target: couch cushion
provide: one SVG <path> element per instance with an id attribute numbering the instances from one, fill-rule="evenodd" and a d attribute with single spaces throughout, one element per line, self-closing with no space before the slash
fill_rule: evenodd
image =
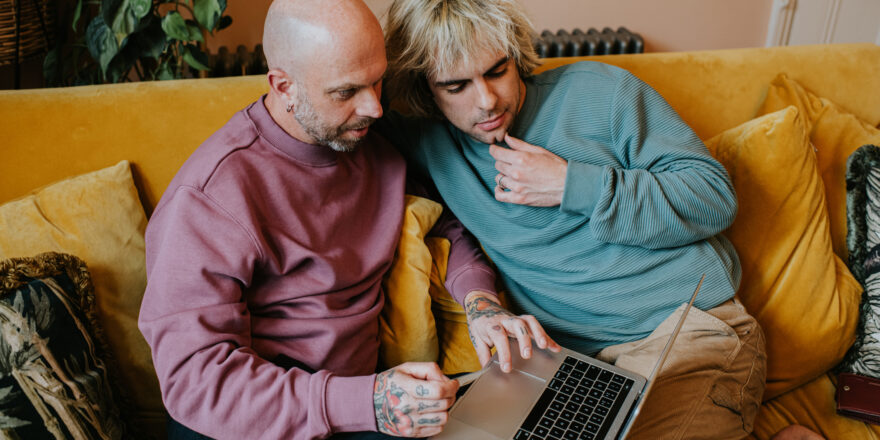
<path id="1" fill-rule="evenodd" d="M 146 282 L 145 267 L 144 233 L 146 218 L 133 182 L 129 162 L 123 161 L 111 167 L 67 179 L 34 191 L 29 195 L 0 206 L 0 259 L 31 256 L 48 251 L 61 252 L 79 256 L 88 265 L 94 284 L 99 317 L 111 349 L 121 368 L 122 383 L 135 404 L 137 416 L 133 425 L 143 424 L 151 432 L 164 432 L 165 414 L 148 346 L 137 328 L 137 317 Z"/>
<path id="2" fill-rule="evenodd" d="M 409 361 L 437 362 L 444 373 L 448 375 L 479 370 L 481 366 L 469 337 L 466 316 L 463 309 L 444 288 L 450 244 L 446 238 L 426 236 L 442 212 L 442 206 L 434 201 L 419 197 L 407 195 L 403 226 L 400 241 L 392 266 L 384 282 L 386 301 L 380 319 L 380 361 L 385 368 Z"/>
<path id="3" fill-rule="evenodd" d="M 841 260 L 832 252 L 823 184 L 817 172 L 815 154 L 809 144 L 805 119 L 793 106 L 784 110 L 761 117 L 724 132 L 706 142 L 710 151 L 728 169 L 737 193 L 739 208 L 736 220 L 725 233 L 737 249 L 742 267 L 742 282 L 738 295 L 751 314 L 759 321 L 766 335 L 768 358 L 767 386 L 764 397 L 769 399 L 794 388 L 818 376 L 839 362 L 852 342 L 857 321 L 860 287 Z"/>
<path id="4" fill-rule="evenodd" d="M 380 362 L 383 368 L 389 368 L 408 361 L 435 362 L 438 357 L 438 341 L 435 323 L 431 313 L 430 298 L 428 294 L 432 264 L 432 257 L 425 243 L 425 236 L 440 216 L 443 208 L 436 202 L 416 196 L 406 195 L 404 218 L 400 240 L 391 267 L 384 280 L 385 302 L 380 318 Z"/>
<path id="5" fill-rule="evenodd" d="M 108 371 L 110 360 L 97 322 L 90 276 L 83 260 L 67 254 L 45 253 L 32 258 L 14 258 L 0 262 L 0 429 L 6 438 L 91 438 L 124 439 L 125 428 L 120 417 L 120 405 L 115 395 L 117 387 Z"/>
<path id="6" fill-rule="evenodd" d="M 847 253 L 845 240 L 846 228 L 846 205 L 845 180 L 846 160 L 855 149 L 866 144 L 880 144 L 880 131 L 829 100 L 814 94 L 784 74 L 780 74 L 771 83 L 764 101 L 758 111 L 758 116 L 780 110 L 791 105 L 795 105 L 805 117 L 811 141 L 815 147 L 819 165 L 819 171 L 825 185 L 833 248 L 836 254 L 845 259 Z"/>

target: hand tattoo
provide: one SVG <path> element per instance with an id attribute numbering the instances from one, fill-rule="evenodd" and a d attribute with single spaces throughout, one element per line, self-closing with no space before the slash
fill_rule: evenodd
<path id="1" fill-rule="evenodd" d="M 422 385 L 418 385 L 416 388 L 416 395 L 420 397 L 427 396 L 430 392 L 427 388 Z"/>
<path id="2" fill-rule="evenodd" d="M 438 408 L 440 404 L 440 402 L 429 403 L 419 402 L 418 405 L 418 411 L 421 412 L 425 410 L 430 409 Z"/>
<path id="3" fill-rule="evenodd" d="M 426 425 L 435 425 L 439 423 L 440 423 L 440 419 L 441 418 L 438 417 L 429 419 L 423 418 L 419 419 L 419 424 Z"/>
<path id="4" fill-rule="evenodd" d="M 413 419 L 408 415 L 412 410 L 411 406 L 403 404 L 401 398 L 406 392 L 392 381 L 394 369 L 377 374 L 374 389 L 374 409 L 377 423 L 377 427 L 380 432 L 397 436 L 409 436 L 413 431 Z"/>
<path id="5" fill-rule="evenodd" d="M 471 300 L 467 305 L 467 313 L 468 319 L 474 320 L 479 318 L 488 317 L 493 317 L 499 315 L 510 315 L 507 311 L 502 308 L 496 303 L 484 297 L 479 297 L 479 296 Z"/>

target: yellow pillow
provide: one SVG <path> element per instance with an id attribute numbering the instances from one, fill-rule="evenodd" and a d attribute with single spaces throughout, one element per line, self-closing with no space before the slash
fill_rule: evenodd
<path id="1" fill-rule="evenodd" d="M 432 267 L 432 256 L 425 243 L 425 237 L 441 214 L 442 205 L 427 199 L 406 194 L 404 218 L 400 239 L 391 268 L 384 281 L 385 303 L 380 318 L 380 361 L 383 368 L 389 368 L 408 361 L 435 362 L 438 358 L 438 341 L 435 324 L 431 311 L 431 299 L 428 292 Z"/>
<path id="2" fill-rule="evenodd" d="M 436 321 L 440 350 L 437 362 L 446 375 L 476 371 L 481 368 L 478 357 L 470 339 L 465 311 L 452 297 L 445 287 L 450 242 L 446 239 L 437 237 L 429 237 L 426 242 L 433 259 L 433 266 L 430 274 L 431 278 L 429 291 L 431 299 L 432 312 Z"/>
<path id="3" fill-rule="evenodd" d="M 749 311 L 760 322 L 767 339 L 768 366 L 767 383 L 764 398 L 769 399 L 811 380 L 838 363 L 854 340 L 854 332 L 858 319 L 861 288 L 840 259 L 832 250 L 823 184 L 817 172 L 815 154 L 809 144 L 804 118 L 794 106 L 784 110 L 761 117 L 719 134 L 706 142 L 708 148 L 730 173 L 738 198 L 739 208 L 736 220 L 725 233 L 737 249 L 742 266 L 742 283 L 737 295 Z"/>
<path id="4" fill-rule="evenodd" d="M 380 317 L 380 361 L 384 369 L 408 361 L 420 361 L 437 362 L 446 375 L 479 370 L 480 365 L 468 333 L 466 316 L 462 307 L 453 299 L 444 286 L 450 245 L 448 239 L 426 236 L 442 212 L 442 205 L 427 199 L 407 195 L 403 226 L 397 252 L 384 282 L 386 302 Z"/>
<path id="5" fill-rule="evenodd" d="M 67 179 L 39 189 L 24 197 L 0 205 L 0 260 L 16 257 L 31 257 L 40 253 L 51 251 L 75 255 L 85 261 L 93 280 L 99 316 L 108 343 L 120 366 L 121 379 L 135 406 L 134 426 L 149 426 L 151 432 L 163 432 L 166 421 L 157 378 L 152 365 L 150 351 L 137 327 L 137 317 L 146 282 L 144 232 L 147 221 L 133 182 L 129 162 L 123 161 L 111 167 Z"/>
<path id="6" fill-rule="evenodd" d="M 845 178 L 847 157 L 859 147 L 866 144 L 880 145 L 880 130 L 871 126 L 827 99 L 818 97 L 805 89 L 795 81 L 790 79 L 784 74 L 780 74 L 772 82 L 768 90 L 767 97 L 758 111 L 759 115 L 771 113 L 792 105 L 796 106 L 806 118 L 810 139 L 817 151 L 819 172 L 825 184 L 834 252 L 843 258 L 847 257 L 846 236 L 846 187 Z"/>

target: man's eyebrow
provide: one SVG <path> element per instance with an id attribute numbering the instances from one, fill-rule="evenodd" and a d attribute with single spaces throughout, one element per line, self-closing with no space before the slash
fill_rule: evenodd
<path id="1" fill-rule="evenodd" d="M 451 79 L 453 80 L 435 81 L 432 84 L 436 87 L 447 87 L 461 84 L 465 83 L 469 81 L 469 79 Z M 484 75 L 490 73 L 494 71 L 509 61 L 509 56 L 505 56 L 497 62 L 484 72 Z"/>
<path id="2" fill-rule="evenodd" d="M 353 89 L 358 89 L 363 87 L 363 85 L 351 83 L 347 83 L 337 86 L 331 87 L 325 90 L 325 93 L 333 93 L 339 91 Z"/>

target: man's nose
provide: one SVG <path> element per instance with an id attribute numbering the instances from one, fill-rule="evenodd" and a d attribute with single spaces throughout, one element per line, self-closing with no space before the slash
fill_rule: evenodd
<path id="1" fill-rule="evenodd" d="M 368 87 L 364 89 L 357 108 L 357 115 L 365 117 L 370 117 L 376 119 L 380 118 L 383 114 L 383 110 L 380 102 L 381 86 L 377 87 Z"/>
<path id="2" fill-rule="evenodd" d="M 478 94 L 477 104 L 481 110 L 490 111 L 494 109 L 498 99 L 493 87 L 488 82 L 481 78 L 475 81 L 474 84 Z"/>

